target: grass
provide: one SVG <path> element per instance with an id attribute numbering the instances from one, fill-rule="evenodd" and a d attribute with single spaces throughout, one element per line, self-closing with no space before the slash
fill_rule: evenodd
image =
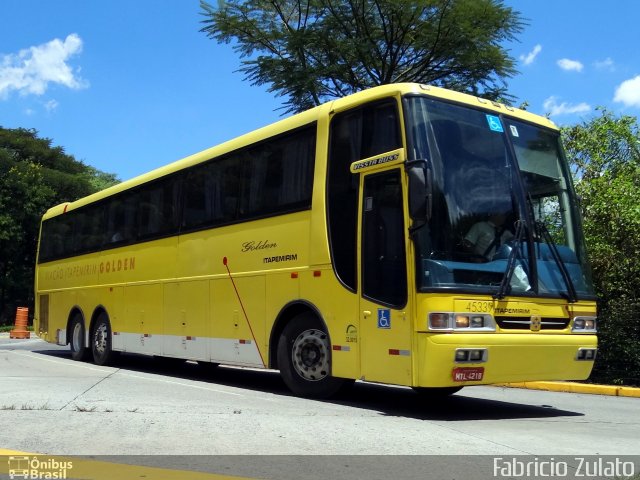
<path id="1" fill-rule="evenodd" d="M 27 404 L 26 403 L 19 406 L 14 405 L 16 404 L 6 405 L 0 405 L 0 411 L 13 410 L 27 411 L 38 410 L 51 410 L 51 408 L 48 404 L 44 404 L 38 407 L 38 406 Z"/>
<path id="2" fill-rule="evenodd" d="M 93 412 L 95 411 L 97 407 L 95 406 L 88 408 L 90 407 L 85 407 L 76 405 L 74 409 L 78 412 Z"/>
<path id="3" fill-rule="evenodd" d="M 8 332 L 16 328 L 12 325 L 3 325 L 1 326 L 0 327 L 0 333 L 4 332 Z M 28 325 L 27 328 L 28 331 L 33 332 L 33 327 L 32 325 Z"/>

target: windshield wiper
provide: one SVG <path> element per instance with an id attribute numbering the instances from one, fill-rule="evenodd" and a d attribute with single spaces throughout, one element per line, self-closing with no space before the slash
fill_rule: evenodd
<path id="1" fill-rule="evenodd" d="M 516 257 L 521 248 L 522 239 L 524 232 L 524 221 L 518 221 L 517 223 L 515 235 L 513 241 L 512 249 L 509 255 L 507 263 L 507 268 L 503 277 L 497 293 L 493 295 L 493 299 L 501 300 L 506 296 L 508 287 L 510 286 L 511 279 L 515 270 L 516 262 L 515 263 Z"/>
<path id="2" fill-rule="evenodd" d="M 544 241 L 548 244 L 555 262 L 560 270 L 562 276 L 567 287 L 568 302 L 573 303 L 577 302 L 577 294 L 575 288 L 565 264 L 562 260 L 556 245 L 545 223 L 540 220 L 536 222 L 536 226 Z"/>

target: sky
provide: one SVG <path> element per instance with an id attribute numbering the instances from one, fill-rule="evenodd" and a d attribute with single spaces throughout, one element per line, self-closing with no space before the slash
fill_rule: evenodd
<path id="1" fill-rule="evenodd" d="M 282 100 L 262 87 L 251 86 L 237 70 L 241 61 L 230 45 L 220 44 L 200 32 L 202 18 L 198 0 L 0 0 L 2 15 L 0 34 L 0 127 L 34 129 L 77 159 L 125 180 L 281 119 Z M 547 114 L 559 125 L 569 125 L 585 121 L 597 114 L 596 107 L 603 106 L 618 114 L 640 116 L 640 30 L 636 27 L 640 14 L 640 1 L 624 0 L 609 3 L 592 0 L 508 0 L 504 3 L 520 12 L 528 24 L 515 42 L 505 45 L 517 62 L 518 75 L 508 81 L 509 92 L 534 113 Z"/>

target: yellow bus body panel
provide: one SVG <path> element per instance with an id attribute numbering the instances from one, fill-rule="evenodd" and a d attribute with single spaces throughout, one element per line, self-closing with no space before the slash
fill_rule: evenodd
<path id="1" fill-rule="evenodd" d="M 527 330 L 478 333 L 432 333 L 426 328 L 429 312 L 473 312 L 495 314 L 497 308 L 506 315 L 534 315 L 570 318 L 577 315 L 596 316 L 595 302 L 579 302 L 570 306 L 562 299 L 532 298 L 511 298 L 498 302 L 489 297 L 445 293 L 416 294 L 413 244 L 405 238 L 409 292 L 407 306 L 391 311 L 391 329 L 383 332 L 375 327 L 375 304 L 367 305 L 358 293 L 343 287 L 333 271 L 328 243 L 325 195 L 330 118 L 335 114 L 384 97 L 399 100 L 404 94 L 422 94 L 502 113 L 555 130 L 553 122 L 530 113 L 460 93 L 414 84 L 398 84 L 378 87 L 337 100 L 247 134 L 82 199 L 50 208 L 44 216 L 45 220 L 263 140 L 315 122 L 317 129 L 312 209 L 200 231 L 40 264 L 36 268 L 36 303 L 35 328 L 46 341 L 64 343 L 71 312 L 80 312 L 88 329 L 97 311 L 104 308 L 111 322 L 114 350 L 261 367 L 271 366 L 278 338 L 274 333 L 280 314 L 295 303 L 307 306 L 325 324 L 331 340 L 332 375 L 339 377 L 427 387 L 462 385 L 452 379 L 455 348 L 487 348 L 487 362 L 463 365 L 485 367 L 482 382 L 463 382 L 469 384 L 527 380 L 586 379 L 594 363 L 574 360 L 578 348 L 596 348 L 596 335 L 573 334 L 570 329 L 533 332 Z M 363 173 L 399 168 L 406 151 L 405 144 L 397 152 L 354 163 Z M 402 183 L 406 194 L 408 180 L 403 172 Z M 406 204 L 405 224 L 409 224 Z"/>

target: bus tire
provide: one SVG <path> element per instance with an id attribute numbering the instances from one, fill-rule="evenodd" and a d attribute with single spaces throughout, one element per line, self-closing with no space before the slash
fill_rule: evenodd
<path id="1" fill-rule="evenodd" d="M 106 312 L 101 312 L 95 322 L 91 337 L 91 345 L 94 361 L 95 364 L 103 366 L 109 364 L 113 358 L 114 354 L 112 350 L 112 333 L 110 323 Z"/>
<path id="2" fill-rule="evenodd" d="M 90 351 L 85 345 L 85 328 L 83 319 L 80 314 L 75 314 L 70 323 L 70 337 L 69 342 L 72 358 L 77 361 L 83 361 L 88 360 Z"/>
<path id="3" fill-rule="evenodd" d="M 345 380 L 331 376 L 331 348 L 329 336 L 318 320 L 310 313 L 303 313 L 293 318 L 285 327 L 278 341 L 277 356 L 278 364 L 283 380 L 287 386 L 295 395 L 313 398 L 326 398 L 336 393 L 343 384 Z"/>

